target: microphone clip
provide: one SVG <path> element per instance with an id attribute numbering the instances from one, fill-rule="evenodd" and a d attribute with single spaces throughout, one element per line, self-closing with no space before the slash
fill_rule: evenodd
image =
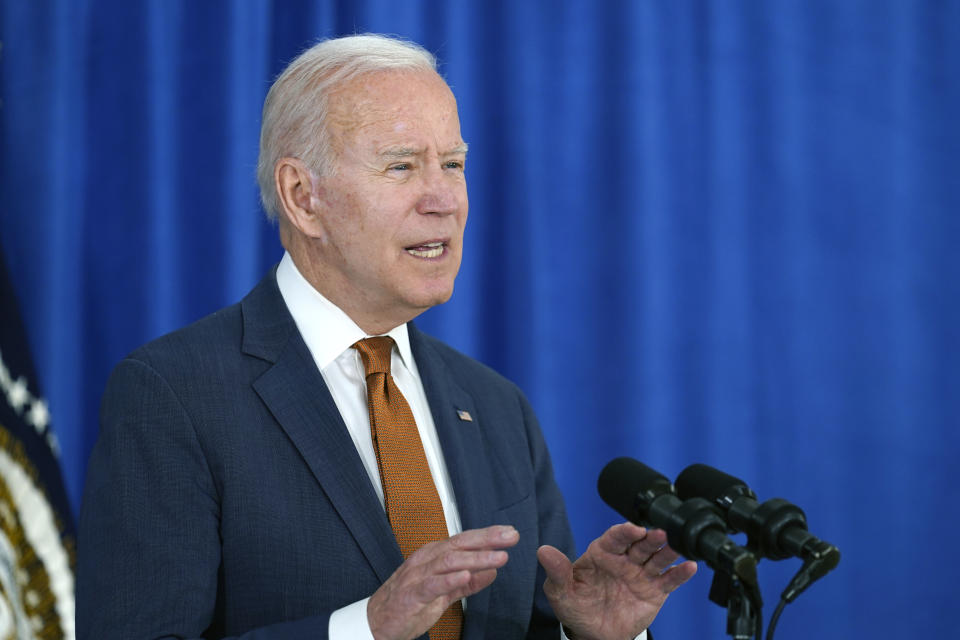
<path id="1" fill-rule="evenodd" d="M 734 574 L 722 571 L 715 571 L 709 594 L 709 599 L 716 604 L 727 609 L 727 622 L 726 633 L 736 640 L 749 640 L 755 637 L 759 638 L 758 630 L 762 629 L 762 621 L 761 614 L 763 602 L 758 586 L 746 584 L 737 578 Z"/>

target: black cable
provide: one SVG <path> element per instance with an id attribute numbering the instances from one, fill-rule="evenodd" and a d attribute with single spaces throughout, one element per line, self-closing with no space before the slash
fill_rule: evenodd
<path id="1" fill-rule="evenodd" d="M 787 599 L 781 599 L 772 616 L 768 627 L 766 640 L 773 640 L 773 635 L 779 618 L 787 603 Z"/>
<path id="2" fill-rule="evenodd" d="M 755 587 L 749 590 L 751 594 L 751 598 L 754 602 L 756 613 L 755 634 L 756 640 L 762 640 L 763 632 L 762 597 L 761 599 L 759 588 Z"/>

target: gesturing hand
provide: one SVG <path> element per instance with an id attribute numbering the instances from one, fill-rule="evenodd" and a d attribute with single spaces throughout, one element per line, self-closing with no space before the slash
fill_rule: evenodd
<path id="1" fill-rule="evenodd" d="M 371 597 L 367 606 L 367 618 L 375 640 L 409 640 L 423 634 L 437 621 L 450 604 L 459 599 L 477 592 L 490 585 L 496 577 L 498 568 L 507 563 L 508 555 L 503 549 L 511 547 L 519 541 L 519 534 L 512 526 L 497 526 L 465 531 L 442 541 L 427 544 L 409 556 Z"/>
<path id="2" fill-rule="evenodd" d="M 666 533 L 660 530 L 650 530 L 628 523 L 613 526 L 591 543 L 586 552 L 573 564 L 556 548 L 544 545 L 538 549 L 538 558 L 548 576 L 543 588 L 558 618 L 577 640 L 630 640 L 649 626 L 669 594 L 695 574 L 697 568 L 695 562 L 688 561 L 672 566 L 679 555 L 666 545 Z"/>

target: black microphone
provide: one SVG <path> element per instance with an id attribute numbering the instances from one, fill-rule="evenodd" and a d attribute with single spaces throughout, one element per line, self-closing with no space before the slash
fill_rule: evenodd
<path id="1" fill-rule="evenodd" d="M 685 499 L 702 498 L 717 506 L 725 514 L 727 522 L 732 530 L 746 532 L 750 546 L 762 557 L 778 560 L 793 557 L 798 557 L 811 564 L 808 571 L 814 581 L 838 565 L 841 554 L 836 547 L 821 540 L 809 533 L 804 512 L 798 507 L 783 499 L 775 498 L 758 504 L 754 492 L 741 480 L 704 464 L 695 464 L 686 468 L 677 478 L 676 489 L 679 496 Z"/>
<path id="2" fill-rule="evenodd" d="M 709 502 L 702 498 L 682 501 L 676 496 L 673 486 L 666 477 L 634 459 L 623 457 L 613 460 L 605 466 L 598 479 L 598 491 L 602 499 L 622 516 L 633 523 L 666 530 L 669 544 L 674 550 L 691 559 L 702 559 L 712 568 L 740 578 L 746 584 L 757 585 L 756 559 L 752 553 L 734 543 L 726 534 L 726 525 Z"/>

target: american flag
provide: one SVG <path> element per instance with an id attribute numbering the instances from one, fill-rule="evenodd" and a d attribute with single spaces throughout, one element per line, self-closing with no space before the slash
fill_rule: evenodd
<path id="1" fill-rule="evenodd" d="M 59 449 L 47 403 L 39 389 L 16 299 L 3 259 L 0 254 L 0 414 L 0 637 L 21 640 L 74 639 L 74 591 L 75 529 L 58 462 Z"/>

